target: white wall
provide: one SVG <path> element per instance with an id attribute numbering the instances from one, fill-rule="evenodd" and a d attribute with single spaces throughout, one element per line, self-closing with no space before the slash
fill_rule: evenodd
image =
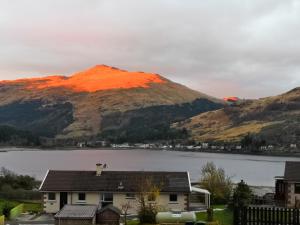
<path id="1" fill-rule="evenodd" d="M 185 194 L 177 194 L 177 202 L 169 202 L 169 193 L 161 193 L 157 198 L 155 202 L 159 207 L 163 211 L 175 210 L 182 211 L 187 210 L 187 206 L 188 196 Z M 68 204 L 91 204 L 98 205 L 101 200 L 101 193 L 95 192 L 90 192 L 86 193 L 86 201 L 78 201 L 78 192 L 68 192 Z M 129 203 L 131 207 L 127 213 L 137 213 L 138 208 L 139 204 L 137 198 L 133 199 L 126 198 L 126 193 L 114 193 L 113 200 L 113 205 L 122 210 L 122 205 Z M 48 200 L 48 193 L 44 193 L 44 211 L 47 213 L 57 213 L 60 209 L 60 194 L 59 191 L 56 195 L 56 200 Z"/>

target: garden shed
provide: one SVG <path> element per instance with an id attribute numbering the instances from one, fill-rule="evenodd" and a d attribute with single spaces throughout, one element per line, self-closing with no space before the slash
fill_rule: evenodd
<path id="1" fill-rule="evenodd" d="M 92 225 L 96 224 L 96 214 L 98 206 L 96 205 L 66 205 L 54 216 L 55 220 L 55 225 Z"/>
<path id="2" fill-rule="evenodd" d="M 119 225 L 120 224 L 120 220 L 121 210 L 116 207 L 115 207 L 112 205 L 108 205 L 98 210 L 97 215 L 97 220 L 96 218 L 97 224 L 115 225 Z"/>

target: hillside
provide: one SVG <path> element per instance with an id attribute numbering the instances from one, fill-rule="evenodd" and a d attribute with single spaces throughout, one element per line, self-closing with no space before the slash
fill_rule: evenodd
<path id="1" fill-rule="evenodd" d="M 203 112 L 217 109 L 223 106 L 221 101 L 190 89 L 182 85 L 172 82 L 157 74 L 138 72 L 130 72 L 116 68 L 103 65 L 97 66 L 69 76 L 62 76 L 58 75 L 38 78 L 21 79 L 10 81 L 0 81 L 0 125 L 7 125 L 18 129 L 31 131 L 35 135 L 60 138 L 80 138 L 92 136 L 104 136 L 125 138 L 130 137 L 136 141 L 146 139 L 158 139 L 161 133 L 166 133 L 168 139 L 170 123 L 189 118 Z M 164 128 L 166 132 L 162 132 Z"/>
<path id="2" fill-rule="evenodd" d="M 254 100 L 247 100 L 235 105 L 225 107 L 225 108 L 210 112 L 207 112 L 193 117 L 184 121 L 173 124 L 173 127 L 181 129 L 186 128 L 190 133 L 192 139 L 200 141 L 215 141 L 236 142 L 240 141 L 243 137 L 249 133 L 257 135 L 267 141 L 267 143 L 300 143 L 300 87 L 299 87 L 281 95 Z"/>

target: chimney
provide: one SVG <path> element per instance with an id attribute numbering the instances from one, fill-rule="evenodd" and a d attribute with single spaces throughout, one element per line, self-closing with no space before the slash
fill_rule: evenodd
<path id="1" fill-rule="evenodd" d="M 106 164 L 102 165 L 104 164 L 98 163 L 96 165 L 96 176 L 101 176 L 103 169 L 104 169 L 108 166 Z"/>

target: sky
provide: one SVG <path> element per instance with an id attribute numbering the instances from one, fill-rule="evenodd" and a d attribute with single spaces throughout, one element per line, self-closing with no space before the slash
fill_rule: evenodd
<path id="1" fill-rule="evenodd" d="M 0 0 L 0 80 L 7 80 L 25 77 L 31 77 L 57 74 L 66 75 L 92 67 L 98 64 L 104 64 L 132 71 L 141 71 L 157 73 L 167 78 L 204 93 L 218 97 L 231 96 L 238 96 L 242 98 L 256 98 L 279 94 L 300 85 L 300 1 L 294 0 L 169 0 L 28 0 Z"/>

